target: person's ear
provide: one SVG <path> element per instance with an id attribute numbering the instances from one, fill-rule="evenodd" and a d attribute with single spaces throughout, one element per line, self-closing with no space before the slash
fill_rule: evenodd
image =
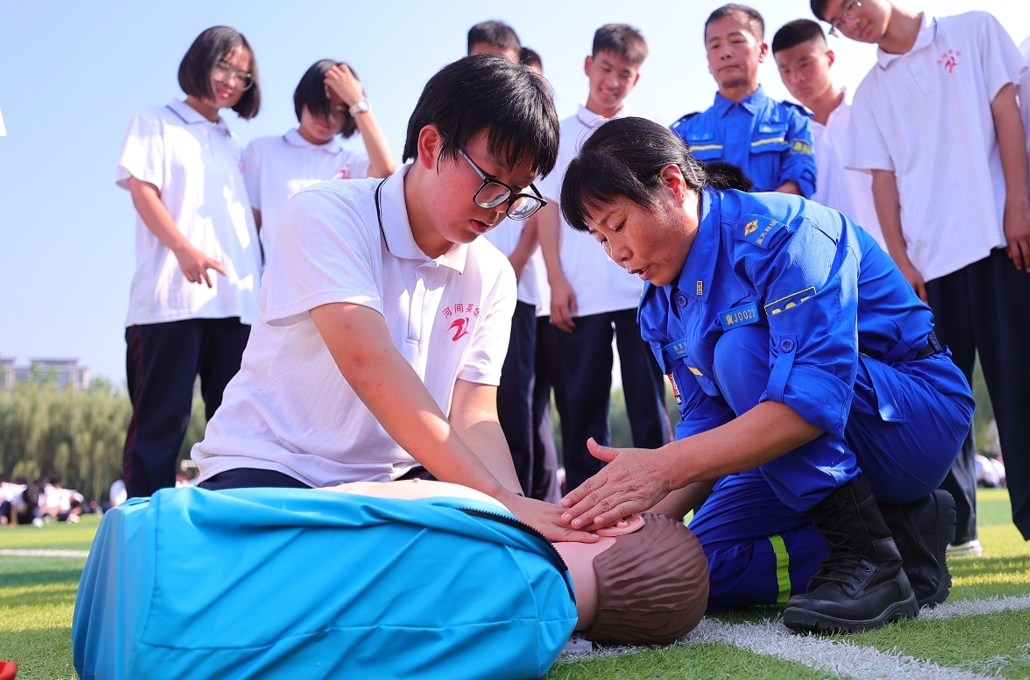
<path id="1" fill-rule="evenodd" d="M 763 41 L 760 46 L 758 58 L 759 63 L 763 63 L 768 53 L 768 44 Z"/>
<path id="2" fill-rule="evenodd" d="M 592 66 L 593 60 L 592 55 L 588 55 L 585 59 L 584 66 L 584 72 L 587 77 L 590 77 L 590 71 Z"/>
<path id="3" fill-rule="evenodd" d="M 685 198 L 688 186 L 678 165 L 674 164 L 666 164 L 658 174 L 664 188 L 681 204 Z"/>
<path id="4" fill-rule="evenodd" d="M 629 89 L 631 89 L 635 87 L 639 80 L 640 75 L 639 71 L 637 71 L 634 76 L 633 81 L 631 84 Z"/>
<path id="5" fill-rule="evenodd" d="M 418 163 L 423 166 L 426 170 L 433 170 L 437 164 L 440 151 L 443 145 L 443 139 L 438 129 L 435 125 L 430 124 L 423 127 L 419 132 L 417 145 L 418 157 Z"/>
<path id="6" fill-rule="evenodd" d="M 835 55 L 833 51 L 828 48 L 826 52 L 827 63 L 828 67 L 833 65 L 835 61 Z"/>

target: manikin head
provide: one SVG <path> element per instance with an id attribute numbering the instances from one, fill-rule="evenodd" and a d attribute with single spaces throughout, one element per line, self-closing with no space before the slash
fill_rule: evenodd
<path id="1" fill-rule="evenodd" d="M 709 585 L 707 560 L 696 538 L 684 525 L 663 515 L 647 514 L 632 517 L 615 527 L 599 530 L 602 540 L 592 544 L 570 542 L 553 544 L 567 565 L 575 588 L 579 621 L 575 630 L 590 640 L 615 644 L 667 644 L 683 636 L 696 626 L 706 611 Z M 419 479 L 386 483 L 361 482 L 341 485 L 330 490 L 358 495 L 412 500 L 435 497 L 464 498 L 504 508 L 497 501 L 477 491 L 459 485 Z"/>

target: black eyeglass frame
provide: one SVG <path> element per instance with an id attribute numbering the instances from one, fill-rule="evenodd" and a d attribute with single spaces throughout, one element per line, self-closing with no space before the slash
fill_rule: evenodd
<path id="1" fill-rule="evenodd" d="M 493 209 L 507 201 L 508 205 L 505 212 L 508 218 L 518 221 L 523 221 L 529 218 L 548 203 L 543 197 L 532 182 L 528 187 L 535 195 L 516 192 L 513 187 L 504 183 L 482 170 L 468 155 L 462 148 L 457 150 L 482 179 L 482 183 L 473 196 L 473 201 L 477 206 L 487 209 Z M 494 184 L 504 188 L 507 192 L 492 201 L 478 201 L 479 194 L 490 184 Z M 526 214 L 521 216 L 514 216 L 510 214 L 511 208 L 520 197 L 534 202 L 535 207 Z"/>

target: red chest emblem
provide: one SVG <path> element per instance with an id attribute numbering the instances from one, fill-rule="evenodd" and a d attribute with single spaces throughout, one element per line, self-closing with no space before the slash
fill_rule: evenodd
<path id="1" fill-rule="evenodd" d="M 958 64 L 957 58 L 961 56 L 961 52 L 950 49 L 947 52 L 943 53 L 938 60 L 938 64 L 944 68 L 949 74 L 953 73 Z"/>
<path id="2" fill-rule="evenodd" d="M 480 313 L 480 309 L 472 303 L 457 303 L 444 307 L 441 311 L 442 316 L 446 319 L 452 319 L 448 329 L 454 332 L 450 339 L 455 342 L 470 334 L 473 319 L 478 318 Z"/>

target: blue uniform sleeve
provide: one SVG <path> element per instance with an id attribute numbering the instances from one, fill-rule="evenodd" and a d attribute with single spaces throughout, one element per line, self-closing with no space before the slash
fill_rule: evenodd
<path id="1" fill-rule="evenodd" d="M 675 428 L 675 439 L 678 440 L 707 431 L 727 423 L 734 418 L 733 412 L 721 398 L 711 396 L 705 393 L 684 362 L 671 360 L 665 352 L 660 342 L 650 341 L 651 348 L 662 370 L 669 378 L 679 409 L 680 419 Z"/>
<path id="2" fill-rule="evenodd" d="M 824 431 L 842 434 L 847 421 L 858 362 L 858 259 L 843 227 L 843 217 L 835 211 L 803 211 L 786 225 L 767 216 L 747 215 L 736 228 L 738 266 L 742 266 L 762 300 L 770 331 L 770 378 L 762 399 L 780 402 L 790 407 L 808 422 Z"/>
<path id="3" fill-rule="evenodd" d="M 786 140 L 788 148 L 783 151 L 780 182 L 793 181 L 797 183 L 804 198 L 809 198 L 814 194 L 817 178 L 812 135 L 809 117 L 791 105 Z"/>

